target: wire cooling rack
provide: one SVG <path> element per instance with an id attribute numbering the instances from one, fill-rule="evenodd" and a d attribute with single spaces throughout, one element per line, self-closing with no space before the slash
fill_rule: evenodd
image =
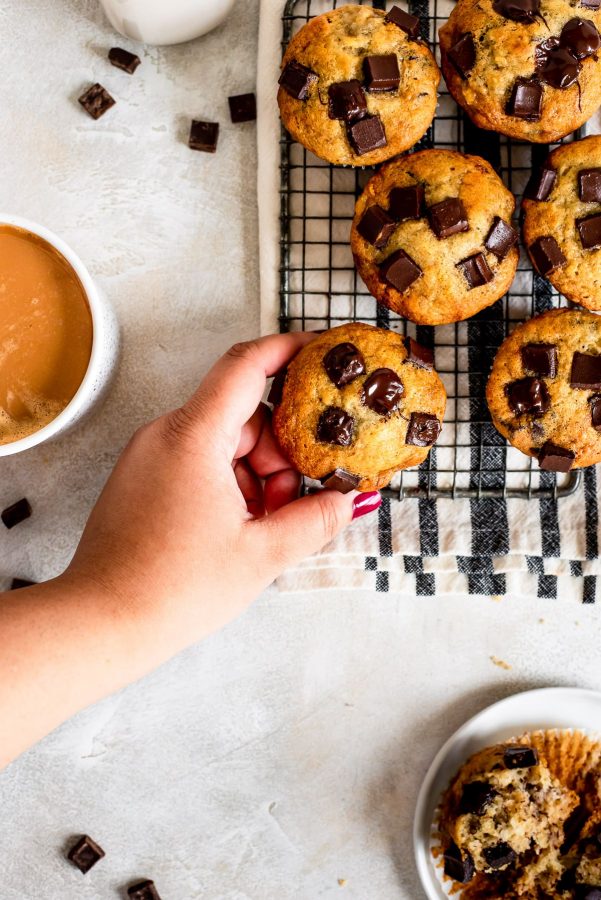
<path id="1" fill-rule="evenodd" d="M 483 498 L 557 499 L 573 493 L 581 483 L 580 471 L 561 476 L 539 470 L 535 462 L 507 444 L 491 423 L 484 395 L 489 370 L 499 345 L 517 323 L 553 307 L 569 305 L 546 281 L 534 273 L 523 249 L 517 275 L 509 294 L 468 321 L 445 326 L 416 326 L 378 305 L 355 272 L 349 240 L 355 202 L 374 170 L 369 168 L 336 167 L 323 162 L 281 132 L 281 241 L 280 326 L 282 331 L 325 328 L 357 320 L 409 334 L 435 349 L 436 367 L 447 389 L 448 403 L 441 437 L 421 467 L 399 473 L 384 494 L 398 499 Z M 453 149 L 486 157 L 519 200 L 533 166 L 541 165 L 550 147 L 514 142 L 501 136 L 475 128 L 454 103 L 442 80 L 436 119 L 416 149 L 433 147 Z M 421 19 L 421 33 L 439 57 L 438 30 L 453 9 L 453 0 L 408 0 L 410 4 L 394 1 Z M 283 15 L 283 52 L 293 34 L 311 18 L 338 5 L 330 0 L 287 0 Z M 374 0 L 373 6 L 382 10 L 393 4 Z"/>

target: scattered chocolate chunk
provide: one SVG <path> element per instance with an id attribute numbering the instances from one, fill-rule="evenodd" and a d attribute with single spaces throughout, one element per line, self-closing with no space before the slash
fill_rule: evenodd
<path id="1" fill-rule="evenodd" d="M 374 204 L 367 209 L 357 226 L 358 233 L 369 243 L 377 249 L 383 249 L 396 228 L 396 223 L 383 208 L 376 204 Z"/>
<path id="2" fill-rule="evenodd" d="M 550 407 L 550 396 L 545 382 L 533 377 L 527 377 L 510 383 L 506 387 L 506 394 L 509 406 L 516 416 L 528 414 L 536 417 L 544 415 Z"/>
<path id="3" fill-rule="evenodd" d="M 389 23 L 393 24 L 402 29 L 411 39 L 415 39 L 419 37 L 419 31 L 420 23 L 419 18 L 404 11 L 397 6 L 393 6 L 386 15 L 385 20 Z"/>
<path id="4" fill-rule="evenodd" d="M 358 348 L 350 342 L 343 342 L 331 348 L 324 357 L 323 363 L 329 378 L 336 387 L 340 388 L 350 383 L 365 372 L 365 364 L 363 356 Z"/>
<path id="5" fill-rule="evenodd" d="M 449 50 L 447 55 L 454 67 L 462 78 L 466 79 L 469 73 L 474 67 L 476 59 L 476 50 L 472 33 L 465 33 Z"/>
<path id="6" fill-rule="evenodd" d="M 315 72 L 294 60 L 286 64 L 280 76 L 278 83 L 293 99 L 306 100 L 308 96 L 311 86 L 318 81 L 318 77 Z"/>
<path id="7" fill-rule="evenodd" d="M 267 399 L 267 402 L 275 406 L 279 405 L 282 401 L 284 384 L 285 384 L 287 374 L 287 370 L 285 367 L 274 375 Z"/>
<path id="8" fill-rule="evenodd" d="M 428 413 L 415 412 L 411 414 L 409 425 L 407 431 L 405 444 L 423 447 L 430 446 L 435 443 L 438 438 L 442 428 L 441 424 L 436 417 Z"/>
<path id="9" fill-rule="evenodd" d="M 131 886 L 127 889 L 128 897 L 132 900 L 161 900 L 160 896 L 153 881 L 151 880 L 146 880 Z"/>
<path id="10" fill-rule="evenodd" d="M 601 389 L 601 355 L 592 355 L 579 352 L 575 352 L 573 357 L 570 378 L 570 385 L 572 388 L 585 389 Z"/>
<path id="11" fill-rule="evenodd" d="M 565 89 L 576 83 L 581 71 L 581 64 L 570 50 L 560 45 L 549 49 L 545 55 L 538 58 L 537 63 L 537 69 L 540 79 L 551 86 L 560 89 Z"/>
<path id="12" fill-rule="evenodd" d="M 535 266 L 541 275 L 546 276 L 556 269 L 565 265 L 567 260 L 554 237 L 550 236 L 542 236 L 529 246 L 529 250 Z"/>
<path id="13" fill-rule="evenodd" d="M 15 590 L 28 587 L 37 584 L 37 582 L 16 577 L 11 580 L 10 590 Z"/>
<path id="14" fill-rule="evenodd" d="M 482 816 L 489 805 L 497 795 L 497 791 L 495 791 L 489 783 L 482 781 L 477 781 L 464 784 L 459 807 L 460 814 L 473 814 L 478 816 Z"/>
<path id="15" fill-rule="evenodd" d="M 559 472 L 564 473 L 569 471 L 572 467 L 575 457 L 575 453 L 567 449 L 560 447 L 548 440 L 539 451 L 539 466 L 542 470 Z"/>
<path id="16" fill-rule="evenodd" d="M 324 488 L 335 490 L 344 494 L 356 489 L 361 480 L 359 476 L 353 474 L 341 468 L 337 468 L 332 472 L 322 478 L 321 483 Z"/>
<path id="17" fill-rule="evenodd" d="M 490 268 L 485 256 L 480 252 L 457 263 L 457 268 L 461 269 L 466 280 L 470 290 L 479 287 L 483 286 L 493 280 L 494 274 Z"/>
<path id="18" fill-rule="evenodd" d="M 408 289 L 423 273 L 421 269 L 404 250 L 400 249 L 389 256 L 380 267 L 379 272 L 382 279 L 392 287 L 401 293 Z"/>
<path id="19" fill-rule="evenodd" d="M 595 54 L 599 49 L 601 43 L 601 39 L 598 30 L 592 21 L 576 17 L 569 20 L 563 28 L 560 37 L 560 44 L 571 52 L 573 56 L 579 59 L 587 58 Z"/>
<path id="20" fill-rule="evenodd" d="M 518 233 L 514 228 L 499 217 L 495 215 L 492 226 L 485 241 L 485 247 L 497 257 L 501 261 L 506 258 L 511 249 L 518 244 Z"/>
<path id="21" fill-rule="evenodd" d="M 366 89 L 370 92 L 389 92 L 398 90 L 400 79 L 400 71 L 396 54 L 389 54 L 385 55 L 368 56 L 363 59 L 363 69 Z"/>
<path id="22" fill-rule="evenodd" d="M 578 173 L 579 195 L 580 199 L 584 202 L 601 202 L 601 168 L 591 168 L 582 170 Z"/>
<path id="23" fill-rule="evenodd" d="M 434 232 L 439 239 L 445 239 L 457 233 L 464 232 L 469 230 L 469 225 L 467 219 L 467 214 L 460 198 L 449 198 L 430 207 L 427 211 L 431 227 Z"/>
<path id="24" fill-rule="evenodd" d="M 601 887 L 588 884 L 574 884 L 575 900 L 601 900 Z"/>
<path id="25" fill-rule="evenodd" d="M 533 172 L 524 191 L 524 198 L 538 201 L 547 201 L 557 180 L 557 173 L 554 169 L 544 166 L 541 170 Z"/>
<path id="26" fill-rule="evenodd" d="M 108 59 L 112 65 L 126 72 L 130 75 L 134 73 L 141 62 L 140 58 L 136 55 L 122 48 L 114 47 L 109 50 Z"/>
<path id="27" fill-rule="evenodd" d="M 529 768 L 538 765 L 538 754 L 536 750 L 527 746 L 519 745 L 506 747 L 504 751 L 503 761 L 505 768 L 510 769 Z"/>
<path id="28" fill-rule="evenodd" d="M 349 81 L 331 84 L 328 89 L 328 114 L 330 119 L 337 119 L 350 122 L 367 114 L 367 104 L 365 94 L 361 84 L 358 80 L 354 79 Z"/>
<path id="29" fill-rule="evenodd" d="M 527 371 L 531 371 L 537 375 L 553 378 L 557 376 L 558 358 L 557 346 L 545 343 L 530 343 L 523 346 L 520 351 L 523 366 Z"/>
<path id="30" fill-rule="evenodd" d="M 580 836 L 583 828 L 590 815 L 585 803 L 581 802 L 579 806 L 574 809 L 565 822 L 563 827 L 564 835 L 564 840 L 560 850 L 562 854 L 566 854 Z"/>
<path id="31" fill-rule="evenodd" d="M 383 124 L 378 115 L 368 115 L 348 125 L 348 137 L 356 154 L 360 156 L 386 145 L 387 141 Z"/>
<path id="32" fill-rule="evenodd" d="M 601 214 L 594 215 L 577 219 L 576 224 L 580 237 L 581 243 L 584 249 L 598 249 L 601 245 Z"/>
<path id="33" fill-rule="evenodd" d="M 247 93 L 240 95 L 235 95 L 228 97 L 228 101 L 230 112 L 231 123 L 241 123 L 256 120 L 257 116 L 256 105 L 256 98 L 254 93 Z"/>
<path id="34" fill-rule="evenodd" d="M 363 404 L 373 411 L 382 416 L 388 416 L 398 409 L 401 398 L 404 393 L 404 387 L 400 378 L 391 368 L 380 368 L 373 371 L 364 382 L 361 399 Z"/>
<path id="35" fill-rule="evenodd" d="M 591 423 L 593 428 L 598 431 L 601 431 L 601 395 L 594 395 L 589 400 L 591 411 Z"/>
<path id="36" fill-rule="evenodd" d="M 219 123 L 215 123 L 196 120 L 192 120 L 188 144 L 191 149 L 215 154 L 217 146 L 219 133 Z"/>
<path id="37" fill-rule="evenodd" d="M 506 111 L 508 115 L 531 121 L 536 121 L 540 119 L 542 111 L 543 87 L 536 79 L 517 78 L 513 86 Z"/>
<path id="38" fill-rule="evenodd" d="M 84 875 L 101 859 L 105 856 L 105 852 L 93 839 L 85 834 L 68 850 L 67 857 Z"/>
<path id="39" fill-rule="evenodd" d="M 408 219 L 421 219 L 424 199 L 424 186 L 415 184 L 404 188 L 393 188 L 390 192 L 388 213 L 397 223 Z"/>
<path id="40" fill-rule="evenodd" d="M 508 19 L 524 24 L 530 24 L 534 22 L 536 18 L 540 13 L 540 0 L 494 0 L 493 5 L 493 9 L 498 13 Z"/>
<path id="41" fill-rule="evenodd" d="M 349 446 L 352 442 L 355 419 L 344 410 L 339 407 L 332 406 L 325 409 L 320 416 L 317 427 L 317 440 L 324 443 L 334 444 L 340 446 Z"/>
<path id="42" fill-rule="evenodd" d="M 113 106 L 116 102 L 103 86 L 98 83 L 93 85 L 78 98 L 78 101 L 86 111 L 93 119 L 97 120 Z"/>
<path id="43" fill-rule="evenodd" d="M 408 336 L 403 340 L 408 354 L 406 361 L 411 363 L 420 368 L 431 370 L 434 368 L 434 354 L 432 349 L 424 347 L 412 338 Z"/>
<path id="44" fill-rule="evenodd" d="M 483 854 L 487 864 L 491 869 L 496 870 L 504 869 L 513 864 L 517 857 L 515 852 L 508 843 L 502 842 L 492 847 L 484 848 Z"/>
<path id="45" fill-rule="evenodd" d="M 11 529 L 25 520 L 30 517 L 32 513 L 32 509 L 29 502 L 26 498 L 23 498 L 5 509 L 0 513 L 0 517 L 7 529 Z"/>
<path id="46" fill-rule="evenodd" d="M 475 868 L 473 860 L 471 856 L 468 852 L 462 853 L 454 842 L 444 851 L 444 874 L 456 881 L 462 884 L 468 883 L 473 879 L 475 872 Z"/>

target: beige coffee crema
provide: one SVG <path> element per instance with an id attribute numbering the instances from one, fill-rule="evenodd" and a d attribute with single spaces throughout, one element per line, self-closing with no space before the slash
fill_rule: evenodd
<path id="1" fill-rule="evenodd" d="M 84 288 L 67 260 L 45 240 L 21 228 L 0 224 L 0 445 L 10 443 L 34 433 L 52 421 L 71 401 L 83 380 L 90 360 L 93 332 L 92 319 Z"/>

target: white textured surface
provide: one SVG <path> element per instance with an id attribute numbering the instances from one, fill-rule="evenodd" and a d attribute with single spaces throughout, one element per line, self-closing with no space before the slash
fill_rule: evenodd
<path id="1" fill-rule="evenodd" d="M 99 900 L 124 897 L 122 887 L 135 877 L 154 877 L 164 900 L 315 900 L 320 897 L 360 900 L 420 900 L 409 835 L 419 782 L 438 746 L 463 720 L 489 702 L 516 690 L 552 683 L 601 687 L 598 659 L 601 632 L 597 610 L 551 602 L 444 600 L 339 592 L 281 598 L 270 592 L 240 621 L 138 684 L 73 719 L 0 775 L 0 900 Z M 109 67 L 103 57 L 114 38 L 91 0 L 0 0 L 4 66 L 0 85 L 1 207 L 40 220 L 64 236 L 80 254 L 116 305 L 126 339 L 120 375 L 105 406 L 92 420 L 58 443 L 2 463 L 1 504 L 27 493 L 35 508 L 32 520 L 0 536 L 0 574 L 41 578 L 58 572 L 69 557 L 88 511 L 119 450 L 136 424 L 183 398 L 214 357 L 236 339 L 256 334 L 258 322 L 254 125 L 228 125 L 226 95 L 254 88 L 257 1 L 238 2 L 236 15 L 214 33 L 189 46 L 148 51 L 134 78 Z M 67 838 L 85 829 L 105 847 L 107 857 L 85 878 L 60 858 Z M 188 118 L 195 114 L 222 122 L 219 151 L 214 157 L 190 152 L 185 145 Z M 98 79 L 118 98 L 118 105 L 99 123 L 90 121 L 74 102 L 83 86 Z M 510 672 L 492 665 L 491 654 L 509 662 Z"/>

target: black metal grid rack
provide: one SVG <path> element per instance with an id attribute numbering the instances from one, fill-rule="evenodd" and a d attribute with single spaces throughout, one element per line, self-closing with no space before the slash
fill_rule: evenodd
<path id="1" fill-rule="evenodd" d="M 281 331 L 326 328 L 356 319 L 415 336 L 422 343 L 436 348 L 436 367 L 447 389 L 448 403 L 441 438 L 421 467 L 400 473 L 385 493 L 393 498 L 479 498 L 483 497 L 556 499 L 575 492 L 581 481 L 579 471 L 562 476 L 540 471 L 533 461 L 508 445 L 491 423 L 483 393 L 491 364 L 500 343 L 519 321 L 558 305 L 569 305 L 546 281 L 535 274 L 523 252 L 514 284 L 506 297 L 468 321 L 435 328 L 415 325 L 378 306 L 356 274 L 348 241 L 355 201 L 374 170 L 328 165 L 304 149 L 281 130 L 281 256 L 280 323 Z M 437 116 L 428 132 L 416 148 L 437 147 L 475 153 L 489 160 L 519 200 L 532 167 L 541 163 L 550 149 L 545 146 L 523 144 L 475 128 L 457 107 L 441 81 Z M 421 18 L 422 35 L 438 53 L 437 31 L 452 10 L 453 0 L 409 0 L 409 11 Z M 309 19 L 337 5 L 336 0 L 287 0 L 283 14 L 283 51 L 292 35 Z M 374 0 L 373 7 L 385 9 L 385 2 Z"/>

